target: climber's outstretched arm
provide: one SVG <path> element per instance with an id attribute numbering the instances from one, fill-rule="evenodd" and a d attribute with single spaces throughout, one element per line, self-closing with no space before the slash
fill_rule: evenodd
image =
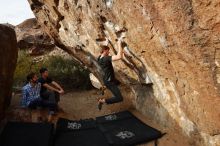
<path id="1" fill-rule="evenodd" d="M 112 57 L 112 61 L 120 60 L 123 56 L 123 53 L 121 44 L 121 40 L 118 40 L 118 47 L 119 49 L 117 55 L 113 55 Z"/>

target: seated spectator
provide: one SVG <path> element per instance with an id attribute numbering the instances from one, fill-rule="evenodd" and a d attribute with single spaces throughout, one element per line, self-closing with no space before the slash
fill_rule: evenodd
<path id="1" fill-rule="evenodd" d="M 52 102 L 56 102 L 58 105 L 58 103 L 60 99 L 60 94 L 63 94 L 64 92 L 63 88 L 56 82 L 52 80 L 49 76 L 48 71 L 46 68 L 41 68 L 40 71 L 41 76 L 38 81 L 41 83 L 41 89 L 40 94 L 42 98 L 42 99 L 47 100 Z"/>
<path id="2" fill-rule="evenodd" d="M 31 73 L 27 76 L 27 80 L 28 82 L 22 89 L 22 94 L 21 105 L 22 107 L 35 108 L 39 106 L 48 107 L 49 107 L 49 115 L 53 115 L 55 110 L 56 110 L 57 106 L 56 102 L 46 101 L 48 100 L 43 100 L 40 95 L 41 84 L 38 82 L 38 78 L 36 74 L 35 73 Z"/>

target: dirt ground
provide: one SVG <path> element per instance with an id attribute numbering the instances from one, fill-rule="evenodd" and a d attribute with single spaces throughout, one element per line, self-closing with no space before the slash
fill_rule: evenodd
<path id="1" fill-rule="evenodd" d="M 125 110 L 129 110 L 142 121 L 147 124 L 167 134 L 160 138 L 158 142 L 158 146 L 194 146 L 194 144 L 189 142 L 185 136 L 181 134 L 181 132 L 177 126 L 174 126 L 173 129 L 164 129 L 148 117 L 143 115 L 138 111 L 133 108 L 131 102 L 128 100 L 124 100 L 124 102 L 112 105 L 104 105 L 101 111 L 98 110 L 97 105 L 97 99 L 101 97 L 97 90 L 91 90 L 87 91 L 75 91 L 69 92 L 61 96 L 61 100 L 59 104 L 60 110 L 53 119 L 53 122 L 56 123 L 57 119 L 61 117 L 66 118 L 72 120 L 76 120 L 88 118 L 93 118 L 104 115 Z M 7 119 L 14 121 L 43 122 L 47 120 L 47 110 L 43 109 L 32 110 L 32 111 L 26 109 L 22 109 L 19 107 L 20 95 L 16 94 L 12 99 L 11 105 L 7 113 Z M 143 144 L 139 146 L 154 146 L 154 142 Z M 105 96 L 109 96 L 108 92 Z"/>

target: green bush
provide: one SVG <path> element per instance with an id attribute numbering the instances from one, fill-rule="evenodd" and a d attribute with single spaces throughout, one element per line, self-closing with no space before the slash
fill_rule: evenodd
<path id="1" fill-rule="evenodd" d="M 63 59 L 62 57 L 58 56 L 48 58 L 43 64 L 42 67 L 44 67 L 48 68 L 50 77 L 57 81 L 66 88 L 69 89 L 90 89 L 91 87 L 91 83 L 89 77 L 89 71 L 86 69 L 81 65 L 77 61 L 68 59 Z"/>
<path id="2" fill-rule="evenodd" d="M 26 77 L 28 73 L 33 72 L 37 72 L 39 66 L 38 65 L 40 64 L 34 64 L 32 59 L 30 55 L 28 55 L 28 53 L 24 51 L 19 51 L 18 54 L 18 58 L 16 68 L 14 75 L 14 86 L 18 86 L 18 87 L 23 85 L 26 81 Z"/>
<path id="3" fill-rule="evenodd" d="M 65 89 L 65 90 L 80 89 L 89 89 L 92 87 L 91 84 L 89 77 L 89 71 L 82 66 L 81 64 L 74 60 L 70 59 L 65 59 L 59 56 L 52 56 L 40 62 L 34 63 L 33 59 L 27 52 L 23 51 L 19 51 L 17 64 L 16 69 L 14 75 L 14 87 L 20 87 L 24 85 L 26 81 L 26 75 L 31 72 L 35 72 L 39 74 L 39 68 L 44 67 L 48 68 L 49 72 L 49 76 L 54 80 L 61 84 Z"/>

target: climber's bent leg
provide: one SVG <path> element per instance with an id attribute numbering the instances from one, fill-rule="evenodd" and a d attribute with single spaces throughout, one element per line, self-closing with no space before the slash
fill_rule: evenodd
<path id="1" fill-rule="evenodd" d="M 105 102 L 106 104 L 110 104 L 117 103 L 123 101 L 123 98 L 119 89 L 117 85 L 113 82 L 107 82 L 109 81 L 105 82 L 106 87 L 112 92 L 113 96 L 113 97 L 106 99 L 105 98 Z"/>

